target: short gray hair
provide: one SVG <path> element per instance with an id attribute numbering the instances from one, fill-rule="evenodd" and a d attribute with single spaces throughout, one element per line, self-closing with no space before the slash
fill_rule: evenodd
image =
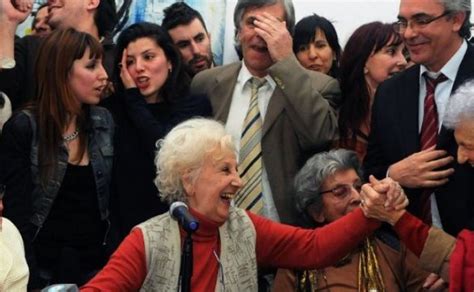
<path id="1" fill-rule="evenodd" d="M 236 5 L 234 12 L 234 21 L 235 33 L 234 37 L 235 43 L 235 47 L 240 56 L 241 49 L 241 45 L 238 38 L 238 34 L 241 28 L 240 27 L 243 16 L 247 8 L 252 7 L 260 7 L 282 3 L 285 13 L 285 19 L 287 28 L 292 36 L 294 32 L 295 22 L 295 13 L 293 4 L 292 0 L 239 0 Z"/>
<path id="2" fill-rule="evenodd" d="M 455 129 L 460 121 L 468 119 L 469 120 L 474 120 L 474 79 L 463 83 L 450 98 L 443 121 L 443 125 L 450 129 Z"/>
<path id="3" fill-rule="evenodd" d="M 187 200 L 182 180 L 183 174 L 189 174 L 193 182 L 197 178 L 204 161 L 210 153 L 218 149 L 223 150 L 228 150 L 236 154 L 235 146 L 230 135 L 226 133 L 224 126 L 221 123 L 214 120 L 202 118 L 194 118 L 181 123 L 175 127 L 162 139 L 158 141 L 158 151 L 155 160 L 157 175 L 154 181 L 160 193 L 161 200 L 170 203 L 177 201 L 187 202 Z M 219 159 L 219 157 L 211 157 L 214 159 Z"/>
<path id="4" fill-rule="evenodd" d="M 470 23 L 471 5 L 471 0 L 438 0 L 439 3 L 442 4 L 446 11 L 459 12 L 463 12 L 467 15 L 462 26 L 459 32 L 459 35 L 464 38 L 468 39 L 471 35 L 471 31 L 470 31 L 472 24 Z"/>
<path id="5" fill-rule="evenodd" d="M 327 178 L 333 175 L 338 171 L 343 170 L 354 169 L 359 177 L 363 177 L 360 163 L 355 152 L 350 150 L 342 149 L 338 149 L 316 154 L 310 158 L 296 175 L 294 181 L 294 192 L 296 204 L 296 208 L 302 218 L 306 219 L 307 223 L 311 221 L 307 212 L 307 207 L 313 204 L 318 211 L 322 210 L 322 198 L 320 194 L 322 185 Z"/>

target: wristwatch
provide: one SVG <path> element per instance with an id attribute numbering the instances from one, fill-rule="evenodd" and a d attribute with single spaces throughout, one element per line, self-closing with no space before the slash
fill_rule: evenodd
<path id="1" fill-rule="evenodd" d="M 16 63 L 14 59 L 12 58 L 6 57 L 2 57 L 4 58 L 0 58 L 0 69 L 11 69 L 15 67 Z"/>

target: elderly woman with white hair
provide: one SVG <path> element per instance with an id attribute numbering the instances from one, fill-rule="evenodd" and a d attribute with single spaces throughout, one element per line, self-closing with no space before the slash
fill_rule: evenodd
<path id="1" fill-rule="evenodd" d="M 160 144 L 160 148 L 156 158 L 157 174 L 156 182 L 162 199 L 167 202 L 184 201 L 189 205 L 191 214 L 200 221 L 199 229 L 193 234 L 193 272 L 191 283 L 191 291 L 257 291 L 257 266 L 296 268 L 317 268 L 333 264 L 379 226 L 379 221 L 367 218 L 359 208 L 335 222 L 319 229 L 302 229 L 277 223 L 233 206 L 232 200 L 243 185 L 237 170 L 236 150 L 230 136 L 219 122 L 206 119 L 191 119 L 173 128 Z M 81 289 L 85 291 L 138 291 L 140 287 L 144 291 L 179 291 L 180 258 L 185 232 L 169 214 L 163 214 L 138 225 L 124 241 L 101 272 Z M 391 199 L 394 206 L 402 208 L 407 204 L 406 197 L 401 193 Z"/>
<path id="2" fill-rule="evenodd" d="M 443 124 L 447 127 L 454 130 L 454 135 L 458 145 L 457 158 L 459 164 L 468 163 L 474 167 L 474 79 L 463 84 L 450 99 L 444 119 Z"/>

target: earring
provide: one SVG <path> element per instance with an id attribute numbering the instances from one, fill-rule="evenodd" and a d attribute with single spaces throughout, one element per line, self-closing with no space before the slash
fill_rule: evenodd
<path id="1" fill-rule="evenodd" d="M 364 74 L 368 74 L 369 71 L 368 71 L 367 67 L 364 67 Z"/>
<path id="2" fill-rule="evenodd" d="M 171 66 L 168 70 L 170 75 L 172 72 L 172 67 Z"/>

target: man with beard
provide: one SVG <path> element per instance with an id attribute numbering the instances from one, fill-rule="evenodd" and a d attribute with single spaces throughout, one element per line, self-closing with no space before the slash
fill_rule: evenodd
<path id="1" fill-rule="evenodd" d="M 161 25 L 168 31 L 175 45 L 180 52 L 187 71 L 192 77 L 199 72 L 213 67 L 213 57 L 211 47 L 211 39 L 203 19 L 200 13 L 183 2 L 177 2 L 164 9 L 164 18 Z"/>
<path id="2" fill-rule="evenodd" d="M 405 189 L 410 199 L 409 211 L 423 219 L 427 223 L 443 228 L 447 232 L 455 237 L 461 229 L 474 225 L 474 201 L 471 196 L 474 192 L 474 173 L 469 165 L 455 162 L 457 145 L 452 131 L 447 129 L 443 118 L 450 95 L 465 81 L 474 77 L 474 47 L 466 41 L 470 35 L 470 26 L 471 0 L 401 0 L 398 19 L 394 26 L 395 30 L 400 33 L 411 56 L 411 60 L 417 64 L 381 84 L 377 90 L 372 110 L 371 130 L 367 154 L 364 163 L 366 173 L 373 174 L 379 178 L 387 175 L 400 183 Z"/>

